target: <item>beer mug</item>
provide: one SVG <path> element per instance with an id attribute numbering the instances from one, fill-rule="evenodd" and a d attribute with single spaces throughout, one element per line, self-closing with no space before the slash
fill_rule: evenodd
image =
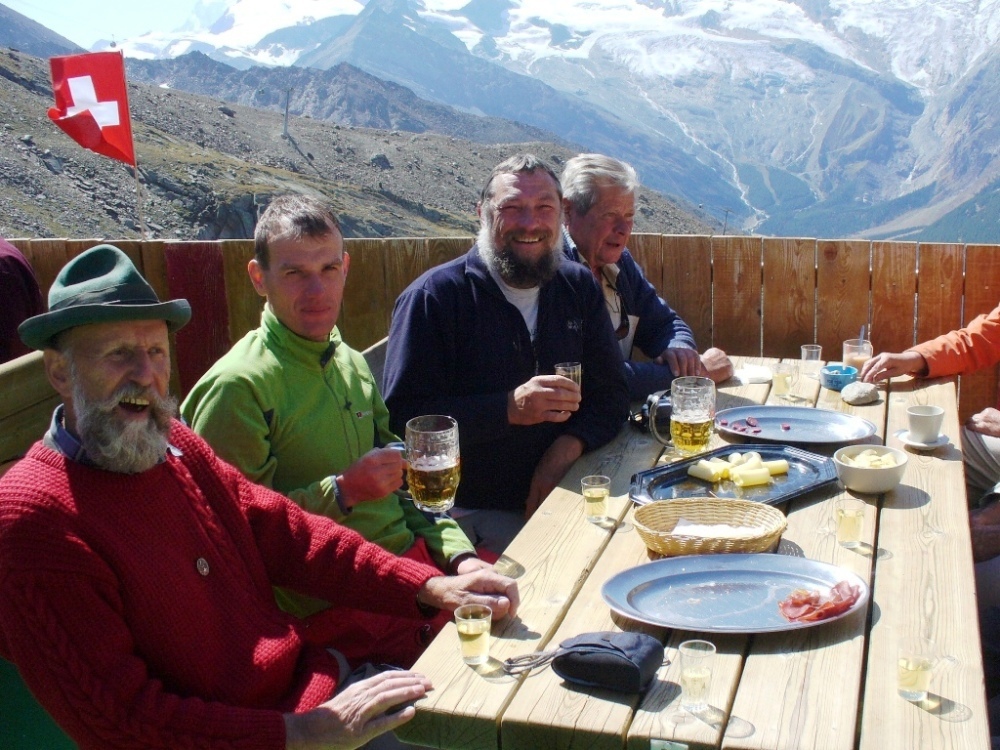
<path id="1" fill-rule="evenodd" d="M 406 424 L 405 437 L 407 468 L 407 484 L 415 506 L 420 510 L 436 514 L 444 514 L 453 507 L 460 476 L 460 459 L 458 425 L 454 418 L 443 415 L 428 415 L 411 418 Z"/>
<path id="2" fill-rule="evenodd" d="M 672 409 L 670 427 L 672 442 L 675 449 L 683 453 L 692 454 L 707 450 L 710 441 L 715 413 L 715 384 L 710 378 L 694 376 L 685 376 L 673 379 L 671 386 L 671 403 Z"/>

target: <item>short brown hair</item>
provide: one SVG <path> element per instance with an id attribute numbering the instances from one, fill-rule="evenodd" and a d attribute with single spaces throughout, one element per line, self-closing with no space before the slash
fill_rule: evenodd
<path id="1" fill-rule="evenodd" d="M 533 173 L 538 170 L 543 170 L 553 179 L 560 199 L 563 197 L 559 179 L 551 168 L 544 161 L 531 154 L 525 153 L 513 156 L 498 164 L 492 171 L 481 192 L 480 201 L 481 205 L 488 203 L 493 196 L 493 183 L 498 176 L 505 174 Z"/>
<path id="2" fill-rule="evenodd" d="M 290 194 L 275 197 L 260 217 L 254 233 L 255 259 L 265 271 L 269 268 L 269 244 L 278 239 L 289 238 L 298 239 L 304 236 L 312 238 L 326 236 L 334 232 L 342 234 L 340 222 L 329 206 L 321 200 L 305 195 Z"/>

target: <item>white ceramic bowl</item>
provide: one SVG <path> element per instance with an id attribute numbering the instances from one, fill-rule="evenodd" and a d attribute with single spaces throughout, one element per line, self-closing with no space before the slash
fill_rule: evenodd
<path id="1" fill-rule="evenodd" d="M 836 451 L 833 457 L 838 477 L 849 490 L 867 494 L 881 494 L 894 489 L 900 482 L 904 474 L 908 457 L 906 452 L 890 447 L 864 444 L 843 447 Z M 843 457 L 854 458 L 865 450 L 873 450 L 879 455 L 891 454 L 895 457 L 896 465 L 882 468 L 871 468 L 849 465 L 843 461 Z"/>

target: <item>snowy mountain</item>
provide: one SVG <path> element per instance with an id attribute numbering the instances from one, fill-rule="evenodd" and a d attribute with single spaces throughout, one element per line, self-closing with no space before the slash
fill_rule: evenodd
<path id="1" fill-rule="evenodd" d="M 515 119 L 633 161 L 645 182 L 749 229 L 767 234 L 910 236 L 990 193 L 1000 178 L 998 162 L 1000 0 L 878 0 L 509 0 L 234 0 L 201 2 L 187 27 L 169 35 L 149 35 L 120 44 L 131 57 L 171 57 L 196 49 L 235 66 L 300 64 L 328 69 L 344 61 L 412 89 L 417 95 L 474 112 Z"/>

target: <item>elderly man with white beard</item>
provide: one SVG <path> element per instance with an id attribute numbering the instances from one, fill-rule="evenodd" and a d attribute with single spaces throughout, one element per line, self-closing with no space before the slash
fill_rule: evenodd
<path id="1" fill-rule="evenodd" d="M 279 493 L 249 482 L 239 471 L 219 459 L 203 440 L 175 419 L 176 402 L 167 395 L 170 372 L 169 332 L 187 323 L 191 313 L 186 300 L 160 301 L 123 252 L 103 244 L 76 257 L 60 272 L 49 294 L 49 311 L 22 322 L 18 332 L 29 347 L 43 350 L 47 377 L 62 399 L 46 435 L 0 479 L 0 655 L 14 662 L 31 691 L 81 748 L 169 747 L 356 748 L 414 717 L 414 708 L 402 706 L 423 696 L 431 686 L 425 676 L 403 671 L 352 675 L 335 644 L 309 641 L 298 620 L 278 609 L 270 587 L 277 584 L 330 601 L 333 606 L 427 618 L 465 603 L 485 603 L 502 617 L 517 611 L 517 584 L 491 570 L 447 577 L 431 566 L 396 557 L 332 520 L 307 513 Z"/>
<path id="2" fill-rule="evenodd" d="M 563 261 L 561 188 L 555 173 L 536 157 L 524 153 L 494 167 L 476 208 L 482 224 L 475 244 L 466 255 L 431 270 L 413 282 L 397 300 L 390 330 L 385 371 L 385 397 L 395 431 L 403 430 L 408 419 L 421 414 L 448 414 L 458 421 L 461 446 L 461 477 L 454 515 L 474 542 L 499 553 L 582 453 L 600 447 L 616 435 L 628 415 L 628 397 L 621 355 L 596 281 L 583 265 Z M 557 362 L 581 362 L 582 385 L 553 372 Z"/>

